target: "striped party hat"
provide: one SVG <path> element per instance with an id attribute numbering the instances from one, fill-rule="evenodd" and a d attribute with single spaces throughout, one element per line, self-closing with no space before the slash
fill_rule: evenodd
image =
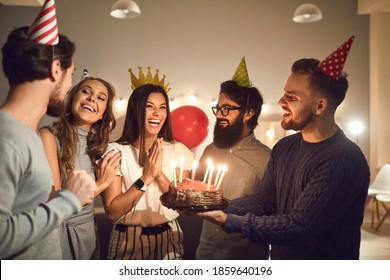
<path id="1" fill-rule="evenodd" d="M 57 23 L 55 5 L 54 0 L 46 0 L 39 14 L 30 27 L 28 31 L 28 34 L 31 39 L 38 43 L 49 45 L 56 45 L 59 41 Z"/>
<path id="2" fill-rule="evenodd" d="M 87 69 L 84 69 L 83 72 L 81 80 L 85 79 L 86 78 L 91 77 Z"/>
<path id="3" fill-rule="evenodd" d="M 340 47 L 330 54 L 330 55 L 320 62 L 319 66 L 318 66 L 322 72 L 323 72 L 328 76 L 336 80 L 340 78 L 343 73 L 343 70 L 345 62 L 352 44 L 355 37 L 351 36 L 348 40 L 343 43 Z"/>

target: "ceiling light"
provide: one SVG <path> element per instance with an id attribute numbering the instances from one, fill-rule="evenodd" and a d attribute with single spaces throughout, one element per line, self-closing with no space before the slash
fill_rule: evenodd
<path id="1" fill-rule="evenodd" d="M 293 20 L 294 22 L 301 23 L 305 23 L 314 22 L 318 21 L 322 19 L 322 15 L 321 11 L 316 5 L 308 3 L 304 4 L 303 4 L 296 9 L 294 13 Z"/>
<path id="2" fill-rule="evenodd" d="M 139 6 L 134 1 L 130 0 L 117 0 L 113 5 L 111 9 L 110 15 L 115 18 L 122 19 L 127 19 L 134 18 L 140 15 L 141 13 Z"/>

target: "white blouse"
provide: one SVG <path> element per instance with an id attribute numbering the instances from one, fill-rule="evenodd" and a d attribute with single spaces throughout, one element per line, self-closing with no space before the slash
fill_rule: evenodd
<path id="1" fill-rule="evenodd" d="M 153 181 L 133 209 L 116 221 L 115 224 L 119 223 L 146 227 L 155 226 L 176 219 L 179 215 L 177 211 L 168 208 L 162 205 L 160 201 L 161 192 L 157 184 Z M 139 166 L 138 162 L 139 154 L 139 150 L 131 145 L 122 145 L 115 142 L 109 144 L 106 151 L 116 148 L 122 152 L 121 166 L 122 184 L 122 193 L 126 192 L 143 173 L 143 168 Z M 173 181 L 173 172 L 172 161 L 175 160 L 179 168 L 182 156 L 184 159 L 183 170 L 190 170 L 192 163 L 195 158 L 194 154 L 183 144 L 179 142 L 172 143 L 163 141 L 163 154 L 162 171 L 169 180 Z"/>

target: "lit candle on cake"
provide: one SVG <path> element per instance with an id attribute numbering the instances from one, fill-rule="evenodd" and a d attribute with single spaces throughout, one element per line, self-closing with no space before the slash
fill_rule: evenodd
<path id="1" fill-rule="evenodd" d="M 222 168 L 220 164 L 218 164 L 216 178 L 215 176 L 214 186 L 217 186 L 218 181 L 221 171 Z"/>
<path id="2" fill-rule="evenodd" d="M 179 182 L 182 183 L 183 172 L 184 158 L 185 157 L 181 157 L 180 162 L 180 169 Z"/>
<path id="3" fill-rule="evenodd" d="M 227 168 L 225 164 L 223 166 L 222 173 L 216 186 L 217 191 L 218 190 L 222 182 L 222 180 L 225 174 L 226 170 L 226 168 Z"/>
<path id="4" fill-rule="evenodd" d="M 210 191 L 211 182 L 213 174 L 214 167 L 211 163 L 210 165 L 208 179 L 207 187 L 207 191 Z"/>
<path id="5" fill-rule="evenodd" d="M 207 168 L 204 176 L 203 183 L 205 183 L 209 172 L 211 163 L 211 159 L 209 157 L 207 160 Z"/>
<path id="6" fill-rule="evenodd" d="M 194 183 L 196 170 L 197 166 L 197 162 L 195 159 L 192 164 L 192 168 L 191 181 L 191 187 L 192 187 Z"/>
<path id="7" fill-rule="evenodd" d="M 173 183 L 175 188 L 177 187 L 176 176 L 176 161 L 174 160 L 172 161 L 173 177 Z"/>

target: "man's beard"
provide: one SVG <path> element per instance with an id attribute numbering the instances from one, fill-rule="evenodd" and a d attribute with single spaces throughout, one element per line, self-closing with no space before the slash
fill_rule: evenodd
<path id="1" fill-rule="evenodd" d="M 220 119 L 220 120 L 224 120 L 228 122 L 228 125 L 225 127 L 221 127 L 218 123 L 218 119 L 217 121 L 214 130 L 214 132 L 213 141 L 217 148 L 229 148 L 233 146 L 241 140 L 241 136 L 244 128 L 243 121 L 244 116 L 240 114 L 231 125 L 228 120 L 224 119 Z"/>
<path id="2" fill-rule="evenodd" d="M 63 99 L 60 99 L 61 92 L 62 82 L 58 84 L 53 93 L 51 94 L 47 108 L 46 114 L 52 117 L 59 117 L 63 115 L 65 111 L 65 104 Z"/>
<path id="3" fill-rule="evenodd" d="M 290 121 L 286 122 L 281 121 L 281 125 L 284 130 L 289 130 L 300 131 L 306 127 L 311 121 L 315 119 L 316 116 L 312 111 L 306 110 L 306 108 L 301 112 L 303 113 L 298 114 L 298 116 L 297 120 L 295 120 L 291 119 Z"/>

